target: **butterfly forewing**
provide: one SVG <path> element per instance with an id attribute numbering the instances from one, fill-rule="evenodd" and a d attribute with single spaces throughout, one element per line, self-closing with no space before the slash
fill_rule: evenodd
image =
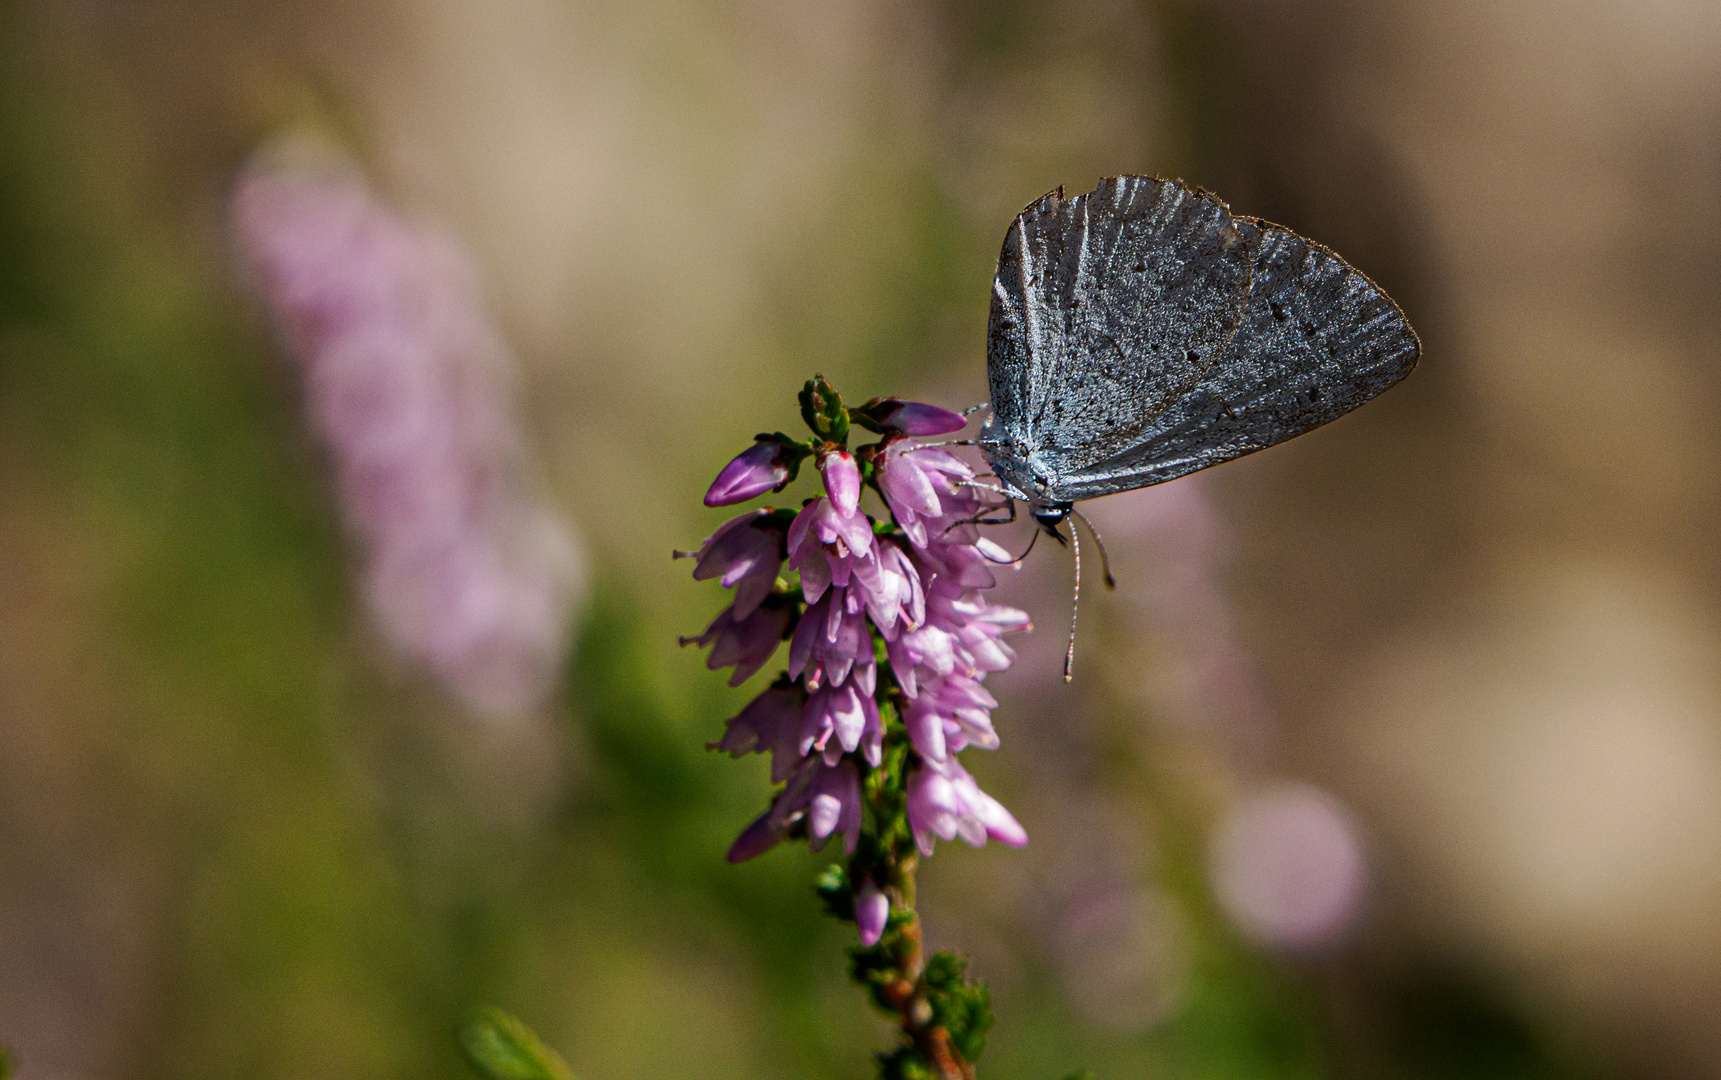
<path id="1" fill-rule="evenodd" d="M 1224 204 L 1175 182 L 1145 177 L 1116 177 L 1101 182 L 1093 193 L 1068 199 L 1056 191 L 1020 213 L 1007 234 L 995 277 L 988 345 L 988 366 L 994 416 L 988 434 L 1019 446 L 1018 454 L 1043 462 L 1051 478 L 1101 462 L 1133 445 L 1150 422 L 1196 387 L 1236 332 L 1250 289 L 1250 252 Z"/>
<path id="2" fill-rule="evenodd" d="M 1368 279 L 1328 249 L 1280 227 L 1241 218 L 1236 220 L 1253 255 L 1252 289 L 1239 328 L 1219 358 L 1196 385 L 1152 420 L 1129 447 L 1100 463 L 1057 476 L 1051 496 L 1073 501 L 1154 484 L 1270 446 L 1337 418 L 1393 385 L 1414 369 L 1419 353 L 1419 341 L 1396 305 Z"/>

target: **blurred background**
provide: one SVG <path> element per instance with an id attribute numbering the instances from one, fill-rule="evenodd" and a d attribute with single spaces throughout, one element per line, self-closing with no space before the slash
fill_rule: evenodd
<path id="1" fill-rule="evenodd" d="M 999 592 L 1039 621 L 996 690 L 1002 749 L 966 760 L 1031 833 L 1027 850 L 939 847 L 920 888 L 932 944 L 968 952 L 999 1016 L 980 1074 L 990 1078 L 1125 1077 L 1675 1078 L 1721 1076 L 1721 257 L 1721 6 L 1696 0 L 931 0 L 454 0 L 256 3 L 0 0 L 0 1032 L 23 1078 L 464 1077 L 451 1031 L 481 1002 L 519 1012 L 588 1079 L 866 1077 L 890 1034 L 843 977 L 849 929 L 816 916 L 808 883 L 825 859 L 785 849 L 732 869 L 721 854 L 766 800 L 765 765 L 704 752 L 748 690 L 727 690 L 674 636 L 698 632 L 722 602 L 669 559 L 724 519 L 697 497 L 755 431 L 793 428 L 799 382 L 821 370 L 853 401 L 892 393 L 958 408 L 983 400 L 988 279 L 1009 218 L 1046 190 L 1128 171 L 1180 177 L 1333 246 L 1399 300 L 1425 343 L 1419 371 L 1364 410 L 1285 446 L 1164 487 L 1092 503 L 1121 584 L 1085 603 L 1074 685 L 1058 680 L 1070 564 L 1045 546 Z M 417 397 L 387 381 L 420 370 L 317 367 L 328 326 L 300 323 L 233 194 L 241 176 L 297 167 L 280 139 L 309 133 L 344 156 L 346 201 L 400 233 L 392 271 L 471 316 L 414 355 L 463 372 L 471 394 Z M 437 445 L 410 491 L 438 490 L 440 461 L 491 509 L 447 548 L 494 569 L 472 592 L 395 601 L 422 561 L 387 562 L 393 502 L 364 502 L 377 415 Z M 340 413 L 346 391 L 396 401 Z M 394 327 L 429 324 L 400 300 Z"/>

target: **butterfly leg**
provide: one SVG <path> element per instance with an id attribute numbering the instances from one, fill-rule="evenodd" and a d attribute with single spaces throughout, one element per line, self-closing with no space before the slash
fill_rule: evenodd
<path id="1" fill-rule="evenodd" d="M 1008 509 L 1008 517 L 1000 518 L 989 518 L 986 514 L 1005 507 L 994 505 L 975 517 L 954 523 L 946 529 L 945 533 L 964 525 L 998 525 L 1014 523 L 1017 519 L 1016 501 L 999 488 L 970 481 L 961 481 L 959 486 L 976 488 L 1002 496 Z"/>
<path id="2" fill-rule="evenodd" d="M 1015 566 L 1023 562 L 1032 551 L 1042 530 L 1036 529 L 1031 538 L 1029 544 L 1022 554 L 1011 559 L 1003 560 L 996 559 L 986 553 L 983 548 L 981 552 L 982 557 L 996 565 Z"/>

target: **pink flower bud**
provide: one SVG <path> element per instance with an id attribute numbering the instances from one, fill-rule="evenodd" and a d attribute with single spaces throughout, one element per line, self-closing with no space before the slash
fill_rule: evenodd
<path id="1" fill-rule="evenodd" d="M 787 479 L 789 470 L 781 462 L 782 448 L 773 442 L 757 442 L 725 466 L 704 496 L 704 504 L 709 507 L 731 505 L 746 501 L 772 489 Z"/>
<path id="2" fill-rule="evenodd" d="M 963 415 L 932 405 L 915 402 L 901 402 L 881 418 L 884 425 L 912 436 L 929 436 L 953 433 L 966 427 L 967 420 Z"/>
<path id="3" fill-rule="evenodd" d="M 870 947 L 879 941 L 887 924 L 889 913 L 889 900 L 869 878 L 862 881 L 855 898 L 855 914 L 861 940 L 864 945 Z"/>
<path id="4" fill-rule="evenodd" d="M 861 476 L 853 456 L 844 449 L 825 454 L 820 461 L 825 486 L 833 506 L 841 517 L 850 518 L 857 512 L 861 488 Z"/>

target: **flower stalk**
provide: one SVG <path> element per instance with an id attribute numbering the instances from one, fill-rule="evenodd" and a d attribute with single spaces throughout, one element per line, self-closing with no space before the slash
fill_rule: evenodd
<path id="1" fill-rule="evenodd" d="M 851 976 L 900 1028 L 902 1043 L 878 1059 L 884 1080 L 971 1080 L 992 1020 L 986 987 L 966 978 L 966 961 L 947 953 L 926 954 L 915 904 L 914 870 L 940 839 L 1025 845 L 1027 833 L 1003 805 L 982 791 L 957 758 L 961 750 L 999 745 L 983 680 L 1015 658 L 1004 635 L 1031 627 L 1025 613 L 984 600 L 1007 554 L 980 536 L 975 522 L 1001 505 L 960 458 L 912 437 L 950 433 L 965 425 L 963 416 L 934 406 L 881 397 L 851 410 L 822 376 L 808 381 L 798 398 L 809 439 L 764 434 L 723 469 L 704 497 L 707 506 L 732 505 L 787 487 L 807 460 L 816 463 L 824 490 L 792 510 L 761 507 L 724 523 L 695 553 L 695 579 L 717 579 L 736 596 L 703 633 L 681 642 L 709 647 L 709 668 L 733 667 L 732 686 L 762 670 L 786 639 L 788 668 L 734 718 L 711 747 L 733 754 L 770 753 L 773 790 L 767 809 L 741 833 L 727 855 L 733 863 L 753 858 L 784 841 L 805 841 L 815 850 L 840 833 L 847 861 L 829 866 L 814 886 L 829 913 L 856 925 L 861 944 L 850 950 Z M 869 490 L 885 511 L 876 517 L 861 506 Z M 850 447 L 856 429 L 879 435 L 878 441 Z"/>

